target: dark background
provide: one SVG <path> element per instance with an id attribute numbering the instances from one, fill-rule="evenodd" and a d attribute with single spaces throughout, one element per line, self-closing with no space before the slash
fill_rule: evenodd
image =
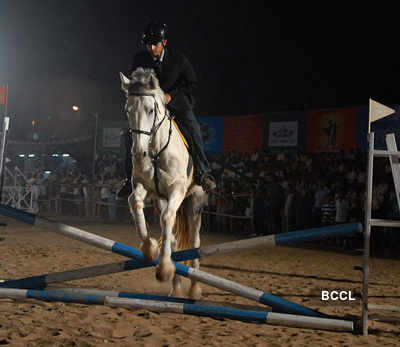
<path id="1" fill-rule="evenodd" d="M 369 97 L 388 105 L 400 103 L 400 95 L 397 83 L 399 73 L 398 46 L 398 14 L 396 9 L 377 5 L 355 9 L 342 5 L 333 6 L 328 3 L 314 7 L 310 5 L 267 5 L 260 2 L 186 1 L 167 1 L 19 0 L 0 0 L 0 84 L 9 83 L 9 113 L 14 117 L 11 124 L 21 134 L 28 134 L 33 120 L 41 138 L 70 136 L 85 132 L 86 127 L 91 128 L 94 118 L 86 115 L 97 112 L 102 120 L 125 120 L 122 110 L 124 99 L 120 89 L 118 71 L 128 73 L 132 55 L 142 47 L 139 42 L 142 30 L 151 19 L 159 19 L 169 25 L 169 45 L 180 50 L 192 61 L 199 78 L 197 115 L 241 115 L 280 110 L 294 110 L 367 105 Z M 82 110 L 77 114 L 71 111 L 72 104 L 79 104 Z"/>

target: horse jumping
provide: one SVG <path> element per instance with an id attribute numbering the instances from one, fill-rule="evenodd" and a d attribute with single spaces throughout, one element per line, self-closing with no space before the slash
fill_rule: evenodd
<path id="1" fill-rule="evenodd" d="M 122 90 L 126 93 L 126 103 L 125 108 L 132 137 L 132 193 L 128 199 L 129 206 L 142 242 L 141 249 L 146 258 L 153 261 L 159 257 L 159 250 L 157 241 L 148 234 L 143 210 L 145 197 L 150 193 L 156 198 L 157 205 L 160 211 L 160 221 L 162 236 L 161 240 L 160 262 L 156 271 L 156 278 L 162 281 L 167 281 L 173 278 L 173 287 L 170 293 L 177 296 L 181 295 L 181 287 L 180 278 L 175 275 L 175 267 L 171 259 L 171 253 L 188 246 L 195 248 L 200 247 L 200 237 L 201 215 L 206 195 L 202 188 L 194 183 L 189 153 L 165 105 L 165 97 L 153 70 L 138 68 L 129 78 L 120 73 Z M 201 294 L 199 285 L 192 280 L 189 296 L 198 298 Z M 199 259 L 194 259 L 192 266 L 199 269 Z"/>

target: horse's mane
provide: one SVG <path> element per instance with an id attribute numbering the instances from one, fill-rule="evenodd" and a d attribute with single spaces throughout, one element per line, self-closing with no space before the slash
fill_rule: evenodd
<path id="1" fill-rule="evenodd" d="M 132 72 L 129 87 L 128 86 L 129 93 L 155 93 L 163 95 L 162 91 L 159 85 L 159 82 L 153 69 L 145 69 L 141 67 Z"/>

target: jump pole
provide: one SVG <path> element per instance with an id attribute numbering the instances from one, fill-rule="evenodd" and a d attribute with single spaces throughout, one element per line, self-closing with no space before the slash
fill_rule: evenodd
<path id="1" fill-rule="evenodd" d="M 307 241 L 318 240 L 326 238 L 342 236 L 362 232 L 362 227 L 361 223 L 349 223 L 345 224 L 315 228 L 279 234 L 275 234 L 266 236 L 246 239 L 224 243 L 176 252 L 175 257 L 176 261 L 186 260 L 205 257 L 214 255 L 218 255 L 247 250 L 261 247 L 265 248 L 288 245 Z M 180 256 L 182 260 L 177 260 Z"/>
<path id="2" fill-rule="evenodd" d="M 216 318 L 225 318 L 250 322 L 255 322 L 301 328 L 306 328 L 350 332 L 354 330 L 353 322 L 344 320 L 311 317 L 277 313 L 264 311 L 257 311 L 215 306 L 202 305 L 194 303 L 177 302 L 161 300 L 126 298 L 88 294 L 76 292 L 72 293 L 57 291 L 25 290 L 26 289 L 0 289 L 0 298 L 23 299 L 35 299 L 47 301 L 57 301 L 71 303 L 106 305 L 112 307 L 122 307 L 136 310 L 139 309 L 145 309 L 157 312 L 164 312 L 177 313 Z"/>
<path id="3" fill-rule="evenodd" d="M 269 306 L 276 312 L 318 317 L 329 317 L 317 311 L 264 292 L 260 290 L 245 286 L 229 280 L 192 268 L 186 266 L 177 262 L 174 262 L 177 274 L 212 286 Z M 146 263 L 150 265 L 158 265 L 159 259 L 153 262 L 146 260 L 141 251 L 137 249 L 94 234 L 89 233 L 83 230 L 70 226 L 61 223 L 57 223 L 11 207 L 0 205 L 0 213 L 7 216 L 34 226 L 46 228 L 63 235 L 80 241 L 112 252 L 120 255 L 132 258 L 140 262 Z"/>
<path id="4" fill-rule="evenodd" d="M 11 280 L 0 281 L 0 288 L 9 288 L 32 289 L 43 289 L 52 284 L 82 279 L 90 278 L 98 276 L 111 274 L 143 268 L 148 266 L 147 264 L 139 262 L 133 259 L 125 261 L 98 265 L 76 269 L 33 276 Z"/>
<path id="5" fill-rule="evenodd" d="M 177 303 L 125 298 L 109 297 L 105 297 L 105 304 L 112 307 L 122 307 L 136 310 L 139 309 L 144 309 L 156 312 L 164 312 L 186 314 L 198 316 L 206 316 L 216 318 L 226 318 L 238 320 L 256 322 L 274 325 L 303 328 L 352 332 L 354 329 L 354 323 L 351 321 L 327 318 L 321 318 L 263 311 L 255 311 L 218 307 L 207 306 L 194 304 Z"/>
<path id="6" fill-rule="evenodd" d="M 74 294 L 75 293 L 87 295 L 96 295 L 106 297 L 130 298 L 146 300 L 164 301 L 169 302 L 204 305 L 211 306 L 226 307 L 243 309 L 250 310 L 261 311 L 265 311 L 266 307 L 232 303 L 214 301 L 204 300 L 198 300 L 186 298 L 178 297 L 166 296 L 154 294 L 137 293 L 129 292 L 124 292 L 111 290 L 93 289 L 73 287 L 68 287 L 49 286 L 45 290 L 61 292 Z"/>
<path id="7" fill-rule="evenodd" d="M 349 224 L 330 226 L 322 228 L 316 228 L 280 234 L 271 235 L 241 240 L 203 247 L 174 252 L 171 257 L 175 261 L 183 261 L 215 255 L 220 255 L 238 251 L 242 251 L 262 247 L 266 248 L 291 244 L 320 239 L 335 236 L 347 235 L 353 233 L 360 233 L 362 229 L 361 223 L 349 223 Z M 0 287 L 29 289 L 30 288 L 45 288 L 50 284 L 70 281 L 80 279 L 133 270 L 155 265 L 150 262 L 145 263 L 134 260 L 99 265 L 72 270 L 41 275 L 1 282 Z M 0 204 L 0 212 L 4 208 Z"/>
<path id="8" fill-rule="evenodd" d="M 98 304 L 104 304 L 104 297 L 110 297 L 127 298 L 136 299 L 169 302 L 191 304 L 210 304 L 211 302 L 206 301 L 175 297 L 141 293 L 123 292 L 108 290 L 77 288 L 49 287 L 48 288 L 39 290 L 33 289 L 7 288 L 0 288 L 0 298 L 22 299 L 26 299 L 30 298 L 51 301 L 61 301 L 69 303 Z M 212 302 L 212 305 L 218 306 L 223 304 Z"/>

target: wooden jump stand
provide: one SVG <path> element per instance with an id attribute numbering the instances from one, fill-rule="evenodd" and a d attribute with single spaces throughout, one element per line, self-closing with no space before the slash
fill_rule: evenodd
<path id="1" fill-rule="evenodd" d="M 369 268 L 370 252 L 370 247 L 371 227 L 375 226 L 390 227 L 400 227 L 400 221 L 376 219 L 372 219 L 371 215 L 372 199 L 373 177 L 373 161 L 375 157 L 388 157 L 390 161 L 398 205 L 400 209 L 400 161 L 399 163 L 400 153 L 397 149 L 395 137 L 393 133 L 386 135 L 387 150 L 376 150 L 374 147 L 374 132 L 370 132 L 368 136 L 369 145 L 368 158 L 368 164 L 366 188 L 367 194 L 365 204 L 364 246 L 362 271 L 363 275 L 362 292 L 362 329 L 364 337 L 368 335 L 368 314 L 369 310 L 379 310 L 400 311 L 400 306 L 369 304 L 368 295 L 368 286 L 370 267 Z"/>

